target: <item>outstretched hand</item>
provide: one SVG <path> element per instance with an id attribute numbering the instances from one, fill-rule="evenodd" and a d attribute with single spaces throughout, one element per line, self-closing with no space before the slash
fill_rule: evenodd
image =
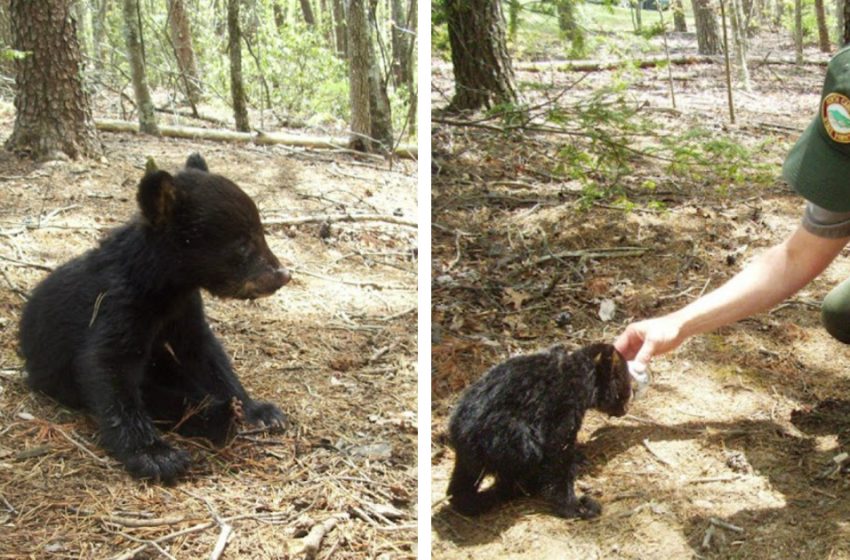
<path id="1" fill-rule="evenodd" d="M 616 349 L 628 360 L 633 360 L 645 365 L 649 364 L 653 357 L 673 350 L 683 343 L 685 338 L 679 322 L 670 316 L 660 317 L 641 321 L 628 325 L 626 329 L 614 342 Z"/>

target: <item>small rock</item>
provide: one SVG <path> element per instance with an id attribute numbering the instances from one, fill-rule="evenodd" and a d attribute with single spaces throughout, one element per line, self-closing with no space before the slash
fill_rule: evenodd
<path id="1" fill-rule="evenodd" d="M 392 448 L 391 444 L 384 442 L 351 447 L 347 451 L 351 456 L 372 459 L 389 459 L 392 455 Z"/>

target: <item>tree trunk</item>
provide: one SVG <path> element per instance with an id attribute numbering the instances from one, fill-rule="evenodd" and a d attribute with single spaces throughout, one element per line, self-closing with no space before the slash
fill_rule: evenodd
<path id="1" fill-rule="evenodd" d="M 246 132 L 250 130 L 250 125 L 247 112 L 246 98 L 242 76 L 241 35 L 239 16 L 240 0 L 228 0 L 228 15 L 227 19 L 228 31 L 228 47 L 230 59 L 230 66 L 231 90 L 235 122 L 237 131 Z"/>
<path id="2" fill-rule="evenodd" d="M 642 6 L 643 0 L 630 0 L 630 13 L 632 18 L 633 28 L 635 33 L 640 33 L 642 29 Z"/>
<path id="3" fill-rule="evenodd" d="M 387 152 L 392 148 L 393 140 L 393 134 L 390 102 L 387 92 L 387 84 L 388 78 L 383 77 L 375 47 L 375 40 L 371 32 L 367 32 L 369 43 L 369 74 L 371 133 L 371 138 L 379 144 L 376 148 L 383 152 Z M 377 29 L 376 20 L 377 0 L 372 0 L 368 18 L 368 30 Z"/>
<path id="4" fill-rule="evenodd" d="M 845 0 L 836 0 L 835 9 L 836 20 L 837 40 L 838 46 L 840 47 L 848 43 L 844 36 L 845 14 L 844 15 L 845 4 Z"/>
<path id="5" fill-rule="evenodd" d="M 175 52 L 175 56 L 180 70 L 187 98 L 193 107 L 200 103 L 201 93 L 201 87 L 193 45 L 189 18 L 186 12 L 183 0 L 168 0 L 169 20 L 169 29 Z"/>
<path id="6" fill-rule="evenodd" d="M 309 0 L 299 0 L 302 11 L 303 17 L 306 24 L 311 27 L 315 25 L 315 19 Z"/>
<path id="7" fill-rule="evenodd" d="M 10 14 L 10 4 L 9 0 L 0 0 L 0 43 L 5 46 L 12 46 L 14 42 L 11 25 Z M 4 57 L 0 57 L 0 72 L 5 76 L 15 77 L 15 67 L 14 60 L 8 59 Z"/>
<path id="8" fill-rule="evenodd" d="M 445 5 L 455 82 L 455 94 L 449 106 L 449 111 L 472 110 L 490 106 L 494 103 L 514 103 L 517 99 L 514 74 L 506 47 L 504 20 L 499 0 L 445 0 Z"/>
<path id="9" fill-rule="evenodd" d="M 393 56 L 393 71 L 396 87 L 403 85 L 408 83 L 411 70 L 408 45 L 409 41 L 408 34 L 408 20 L 405 16 L 402 0 L 391 0 L 391 13 L 392 21 L 391 40 Z"/>
<path id="10" fill-rule="evenodd" d="M 94 10 L 92 16 L 92 55 L 94 59 L 94 68 L 101 71 L 104 67 L 105 59 L 105 47 L 107 40 L 107 36 L 106 32 L 107 28 L 106 16 L 110 5 L 110 0 L 96 0 L 94 3 Z"/>
<path id="11" fill-rule="evenodd" d="M 350 97 L 351 113 L 351 134 L 350 145 L 352 149 L 367 152 L 372 150 L 371 132 L 371 113 L 369 73 L 371 65 L 370 60 L 369 33 L 364 2 L 363 0 L 350 0 L 348 4 L 348 16 L 346 20 L 349 63 Z"/>
<path id="12" fill-rule="evenodd" d="M 417 94 L 416 73 L 414 70 L 416 59 L 415 38 L 417 31 L 417 0 L 409 0 L 408 15 L 409 29 L 414 34 L 408 41 L 408 51 L 407 56 L 409 72 L 408 81 L 408 95 L 409 110 L 408 117 L 410 136 L 415 137 L 417 129 Z"/>
<path id="13" fill-rule="evenodd" d="M 815 8 L 817 24 L 818 28 L 819 44 L 820 49 L 822 52 L 829 53 L 831 49 L 828 30 L 826 20 L 824 4 L 824 0 L 815 0 Z"/>
<path id="14" fill-rule="evenodd" d="M 77 28 L 77 35 L 81 50 L 81 52 L 84 56 L 91 56 L 92 51 L 91 46 L 89 16 L 88 3 L 84 0 L 76 0 L 74 3 L 74 8 L 73 12 L 74 18 Z"/>
<path id="15" fill-rule="evenodd" d="M 52 158 L 61 153 L 74 158 L 100 155 L 101 150 L 91 111 L 90 101 L 84 89 L 81 74 L 81 53 L 73 25 L 67 25 L 71 18 L 72 0 L 44 0 L 36 2 L 29 0 L 12 0 L 10 4 L 11 29 L 14 49 L 31 53 L 28 57 L 16 61 L 16 94 L 15 98 L 16 118 L 12 134 L 5 145 L 8 150 L 28 153 L 36 159 Z"/>
<path id="16" fill-rule="evenodd" d="M 519 14 L 522 8 L 520 0 L 508 0 L 508 37 L 510 41 L 515 43 L 519 24 Z"/>
<path id="17" fill-rule="evenodd" d="M 331 13 L 328 8 L 327 0 L 320 0 L 320 18 L 321 23 L 320 25 L 323 36 L 324 36 L 329 49 L 333 49 L 335 46 L 335 39 Z"/>
<path id="18" fill-rule="evenodd" d="M 795 58 L 797 65 L 802 65 L 803 61 L 802 42 L 803 37 L 802 24 L 802 0 L 795 0 L 794 4 L 795 32 L 794 30 L 795 48 Z"/>
<path id="19" fill-rule="evenodd" d="M 741 6 L 741 0 L 729 0 L 730 17 L 737 64 L 739 73 L 739 78 L 745 91 L 751 92 L 752 88 L 750 78 L 747 61 L 748 46 Z"/>
<path id="20" fill-rule="evenodd" d="M 711 55 L 721 53 L 717 19 L 709 0 L 692 0 L 698 44 L 698 50 L 699 54 Z"/>
<path id="21" fill-rule="evenodd" d="M 275 0 L 272 5 L 273 13 L 276 28 L 280 32 L 285 25 L 286 14 L 285 13 L 285 6 L 281 6 L 279 0 Z"/>
<path id="22" fill-rule="evenodd" d="M 570 58 L 582 58 L 585 54 L 585 35 L 584 31 L 577 21 L 576 16 L 576 0 L 557 0 L 557 8 L 559 29 L 563 37 L 570 42 L 571 46 L 570 54 Z"/>
<path id="23" fill-rule="evenodd" d="M 841 12 L 843 18 L 842 41 L 842 45 L 847 45 L 850 41 L 850 0 L 844 0 Z"/>
<path id="24" fill-rule="evenodd" d="M 141 21 L 138 0 L 123 0 L 123 12 L 125 23 L 125 38 L 131 72 L 131 75 L 138 112 L 141 131 L 148 134 L 157 135 L 158 131 L 154 108 L 147 82 L 141 30 Z"/>
<path id="25" fill-rule="evenodd" d="M 347 56 L 347 38 L 345 9 L 343 5 L 343 0 L 332 0 L 333 13 L 334 17 L 334 27 L 336 39 L 336 51 L 339 58 L 345 59 Z"/>
<path id="26" fill-rule="evenodd" d="M 674 0 L 673 5 L 673 13 L 674 31 L 683 33 L 687 32 L 687 26 L 685 14 L 682 0 Z"/>

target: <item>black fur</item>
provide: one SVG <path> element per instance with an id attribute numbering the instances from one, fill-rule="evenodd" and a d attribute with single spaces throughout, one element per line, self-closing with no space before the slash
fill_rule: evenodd
<path id="1" fill-rule="evenodd" d="M 85 408 L 99 420 L 101 444 L 137 477 L 170 482 L 187 470 L 190 461 L 187 452 L 175 449 L 161 439 L 154 421 L 190 436 L 203 436 L 220 445 L 227 440 L 238 417 L 257 425 L 282 426 L 286 419 L 276 406 L 251 399 L 235 375 L 228 357 L 206 321 L 200 287 L 222 297 L 251 298 L 269 295 L 289 281 L 289 275 L 267 246 L 255 203 L 229 179 L 207 172 L 205 160 L 196 153 L 187 160 L 187 168 L 173 176 L 161 170 L 150 173 L 140 181 L 137 198 L 142 214 L 106 237 L 98 247 L 62 265 L 37 286 L 24 309 L 20 326 L 20 344 L 31 388 L 44 392 L 67 406 Z"/>
<path id="2" fill-rule="evenodd" d="M 598 343 L 569 354 L 561 344 L 542 352 L 512 358 L 494 367 L 467 390 L 456 407 L 450 421 L 449 438 L 456 455 L 455 464 L 448 490 L 453 508 L 466 515 L 477 515 L 512 497 L 539 494 L 552 505 L 556 514 L 565 517 L 595 517 L 601 513 L 600 505 L 588 497 L 576 498 L 574 484 L 581 456 L 576 447 L 576 438 L 587 409 L 593 408 L 614 416 L 625 415 L 631 395 L 631 382 L 625 361 L 612 345 Z M 494 485 L 482 492 L 478 489 L 485 475 L 494 475 Z"/>

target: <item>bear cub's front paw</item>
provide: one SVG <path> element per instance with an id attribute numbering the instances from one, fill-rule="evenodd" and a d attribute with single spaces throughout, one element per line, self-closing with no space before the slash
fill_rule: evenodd
<path id="1" fill-rule="evenodd" d="M 190 457 L 186 451 L 175 448 L 160 440 L 136 452 L 131 454 L 122 461 L 132 476 L 142 479 L 147 479 L 159 482 L 171 483 L 188 470 L 190 463 Z"/>
<path id="2" fill-rule="evenodd" d="M 288 422 L 287 418 L 280 409 L 271 403 L 260 401 L 250 401 L 242 404 L 243 412 L 243 418 L 246 423 L 257 426 L 261 428 L 267 428 L 274 431 L 282 430 L 287 426 Z"/>

